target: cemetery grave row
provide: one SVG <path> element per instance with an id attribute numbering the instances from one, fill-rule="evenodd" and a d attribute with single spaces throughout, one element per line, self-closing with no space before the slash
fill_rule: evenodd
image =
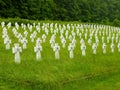
<path id="1" fill-rule="evenodd" d="M 16 63 L 20 63 L 21 61 L 20 57 L 20 53 L 22 53 L 22 51 L 28 49 L 27 46 L 30 42 L 35 44 L 33 50 L 36 54 L 36 60 L 41 60 L 42 58 L 41 51 L 42 53 L 43 48 L 42 43 L 49 43 L 50 46 L 53 50 L 55 58 L 56 59 L 60 59 L 60 53 L 61 48 L 67 48 L 67 49 L 69 53 L 69 58 L 72 59 L 74 58 L 74 50 L 76 46 L 76 43 L 80 44 L 78 49 L 81 50 L 81 53 L 84 58 L 87 54 L 86 49 L 91 48 L 92 50 L 92 54 L 96 55 L 97 53 L 97 49 L 99 45 L 102 45 L 101 50 L 102 48 L 102 53 L 105 54 L 107 53 L 107 49 L 109 46 L 111 54 L 115 52 L 115 50 L 116 47 L 118 51 L 116 51 L 116 52 L 120 52 L 120 38 L 119 40 L 120 32 L 120 28 L 106 25 L 88 24 L 69 24 L 49 23 L 33 23 L 31 26 L 29 23 L 26 25 L 22 23 L 19 25 L 16 21 L 15 26 L 12 26 L 10 21 L 7 25 L 5 22 L 4 22 L 1 23 L 2 31 L 2 38 L 4 42 L 3 42 L 6 50 L 12 50 L 11 52 L 15 55 L 15 59 L 14 57 Z M 8 34 L 11 29 L 15 39 L 17 39 L 17 43 L 13 43 L 14 39 L 12 38 L 10 38 L 9 34 Z M 57 38 L 61 39 L 60 40 L 60 42 L 57 42 Z M 48 39 L 48 40 L 45 39 L 49 38 Z M 38 36 L 39 35 L 41 36 Z M 49 39 L 49 42 L 48 41 Z"/>

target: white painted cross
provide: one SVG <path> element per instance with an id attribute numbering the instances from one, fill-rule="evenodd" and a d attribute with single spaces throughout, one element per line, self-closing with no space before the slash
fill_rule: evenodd
<path id="1" fill-rule="evenodd" d="M 24 34 L 26 38 L 28 34 L 28 33 L 25 29 Z"/>
<path id="2" fill-rule="evenodd" d="M 8 29 L 11 27 L 11 23 L 10 21 L 7 25 Z"/>
<path id="3" fill-rule="evenodd" d="M 85 43 L 84 41 L 85 40 L 81 38 L 80 43 L 81 45 Z"/>
<path id="4" fill-rule="evenodd" d="M 82 56 L 85 56 L 86 54 L 86 45 L 84 44 L 81 45 Z"/>
<path id="5" fill-rule="evenodd" d="M 37 38 L 36 43 L 37 45 L 41 45 L 42 41 L 40 38 Z"/>
<path id="6" fill-rule="evenodd" d="M 66 40 L 64 38 L 61 40 L 62 46 L 64 48 L 65 48 Z"/>
<path id="7" fill-rule="evenodd" d="M 92 41 L 89 37 L 88 42 L 88 44 L 91 45 L 92 43 Z"/>
<path id="8" fill-rule="evenodd" d="M 106 45 L 107 44 L 103 43 L 102 47 L 103 51 L 103 54 L 106 54 Z"/>
<path id="9" fill-rule="evenodd" d="M 20 63 L 20 52 L 22 52 L 22 48 L 18 45 L 20 44 L 14 44 L 14 48 L 13 46 L 12 51 L 15 55 L 15 63 Z"/>
<path id="10" fill-rule="evenodd" d="M 21 41 L 23 45 L 23 49 L 26 49 L 27 48 L 26 45 L 28 42 L 26 38 L 23 38 Z"/>
<path id="11" fill-rule="evenodd" d="M 68 47 L 69 55 L 71 59 L 74 58 L 74 52 L 73 54 L 74 47 L 71 43 Z"/>
<path id="12" fill-rule="evenodd" d="M 5 25 L 5 22 L 1 22 L 2 29 Z"/>
<path id="13" fill-rule="evenodd" d="M 53 49 L 55 53 L 55 59 L 60 59 L 59 51 L 60 49 L 60 45 L 59 47 L 58 43 L 56 43 Z"/>
<path id="14" fill-rule="evenodd" d="M 98 37 L 95 37 L 96 44 L 99 45 L 99 41 Z"/>
<path id="15" fill-rule="evenodd" d="M 34 42 L 34 35 L 32 33 L 30 36 L 31 42 Z"/>
<path id="16" fill-rule="evenodd" d="M 11 40 L 9 38 L 5 38 L 4 41 L 5 46 L 6 44 L 6 50 L 9 50 L 10 48 Z"/>
<path id="17" fill-rule="evenodd" d="M 34 52 L 36 52 L 36 58 L 37 60 L 41 59 L 41 56 L 42 46 L 40 45 L 35 44 L 37 45 L 34 47 Z"/>
<path id="18" fill-rule="evenodd" d="M 93 53 L 93 54 L 97 54 L 96 53 L 97 46 L 96 43 L 93 43 L 92 47 Z"/>
<path id="19" fill-rule="evenodd" d="M 54 48 L 55 44 L 55 40 L 54 39 L 50 39 L 50 43 L 52 48 Z"/>
<path id="20" fill-rule="evenodd" d="M 46 40 L 46 35 L 44 33 L 42 36 L 43 42 L 47 41 Z"/>

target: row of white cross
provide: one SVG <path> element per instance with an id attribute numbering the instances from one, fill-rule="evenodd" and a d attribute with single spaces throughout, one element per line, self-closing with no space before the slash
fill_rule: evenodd
<path id="1" fill-rule="evenodd" d="M 70 58 L 74 58 L 74 50 L 77 42 L 76 39 L 78 38 L 80 42 L 80 48 L 82 52 L 82 56 L 85 56 L 86 54 L 86 48 L 87 48 L 86 44 L 87 44 L 92 47 L 93 53 L 93 54 L 97 54 L 97 48 L 99 45 L 99 43 L 103 43 L 102 44 L 103 53 L 106 54 L 107 44 L 110 44 L 111 52 L 114 52 L 115 46 L 117 44 L 118 51 L 120 52 L 120 42 L 119 38 L 120 34 L 120 28 L 116 27 L 102 25 L 90 24 L 67 24 L 49 23 L 39 23 L 37 24 L 33 23 L 33 25 L 28 24 L 26 25 L 22 23 L 20 26 L 16 21 L 14 28 L 11 24 L 11 22 L 9 22 L 6 26 L 4 21 L 3 23 L 2 21 L 1 26 L 3 30 L 2 33 L 2 37 L 4 41 L 5 47 L 6 45 L 6 50 L 9 50 L 12 43 L 12 41 L 9 36 L 10 35 L 8 33 L 11 29 L 14 36 L 14 37 L 18 39 L 18 43 L 15 43 L 13 49 L 12 47 L 12 51 L 15 55 L 15 62 L 20 63 L 20 54 L 22 51 L 22 49 L 27 49 L 28 39 L 30 39 L 32 43 L 36 42 L 35 46 L 34 47 L 34 51 L 36 54 L 36 59 L 39 60 L 41 59 L 42 43 L 46 43 L 46 38 L 51 35 L 49 42 L 51 47 L 55 53 L 55 57 L 56 59 L 60 59 L 60 57 L 59 52 L 61 47 L 60 46 L 57 42 L 56 44 L 56 37 L 58 38 L 59 36 L 62 46 L 62 48 L 66 48 L 66 42 L 69 41 L 68 49 Z M 41 34 L 41 38 L 36 36 L 40 34 Z M 19 44 L 23 44 L 21 48 Z M 21 32 L 20 34 L 19 30 L 23 30 Z"/>

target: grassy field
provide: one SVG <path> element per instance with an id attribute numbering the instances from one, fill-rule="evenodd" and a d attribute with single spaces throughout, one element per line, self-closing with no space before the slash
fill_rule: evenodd
<path id="1" fill-rule="evenodd" d="M 18 42 L 16 38 L 14 36 L 12 32 L 12 27 L 8 30 L 8 34 L 10 37 L 12 41 L 11 48 L 10 50 L 5 50 L 5 46 L 2 38 L 2 29 L 0 25 L 0 90 L 119 90 L 120 88 L 120 54 L 117 50 L 117 47 L 115 47 L 115 52 L 113 53 L 110 52 L 110 48 L 108 46 L 107 51 L 106 55 L 102 53 L 102 44 L 100 43 L 97 49 L 97 54 L 95 55 L 92 54 L 92 50 L 88 44 L 86 44 L 87 47 L 86 52 L 86 56 L 82 56 L 79 43 L 80 41 L 78 37 L 76 37 L 77 42 L 76 45 L 74 52 L 74 59 L 70 59 L 69 56 L 68 48 L 60 48 L 60 59 L 58 60 L 55 59 L 53 50 L 50 46 L 49 41 L 51 35 L 49 34 L 46 39 L 46 43 L 42 43 L 42 45 L 43 49 L 41 53 L 42 55 L 42 60 L 40 61 L 36 61 L 36 54 L 34 50 L 35 43 L 30 42 L 29 36 L 28 34 L 28 38 L 29 44 L 27 44 L 27 49 L 22 51 L 21 56 L 21 63 L 17 65 L 14 61 L 14 54 L 12 54 L 12 48 L 14 44 L 14 43 Z M 61 42 L 60 41 L 59 37 L 57 37 L 56 40 L 59 44 Z M 23 35 L 23 31 L 20 27 L 19 32 Z M 41 32 L 41 34 L 38 34 L 37 37 L 41 37 L 41 35 L 45 32 Z M 69 43 L 69 41 L 67 41 L 67 46 Z M 58 35 L 60 34 L 56 35 L 57 36 L 60 36 Z"/>

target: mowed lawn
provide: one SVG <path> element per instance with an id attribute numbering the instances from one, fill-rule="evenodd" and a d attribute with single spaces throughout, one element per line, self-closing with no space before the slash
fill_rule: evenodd
<path id="1" fill-rule="evenodd" d="M 115 52 L 111 54 L 110 48 L 110 44 L 106 44 L 108 45 L 107 49 L 107 53 L 105 54 L 102 53 L 102 44 L 100 43 L 97 49 L 97 54 L 93 56 L 92 49 L 90 46 L 86 44 L 86 56 L 82 56 L 80 48 L 80 40 L 77 36 L 76 39 L 77 41 L 76 46 L 74 52 L 74 58 L 72 59 L 69 58 L 69 52 L 67 47 L 64 49 L 60 43 L 60 47 L 61 45 L 60 52 L 60 59 L 58 60 L 55 59 L 54 53 L 51 47 L 50 48 L 49 40 L 51 35 L 48 35 L 46 39 L 46 43 L 42 43 L 43 50 L 41 51 L 42 59 L 39 61 L 36 60 L 36 54 L 34 50 L 35 43 L 30 42 L 28 34 L 28 41 L 27 48 L 26 50 L 22 50 L 21 57 L 21 63 L 17 65 L 14 61 L 14 54 L 12 54 L 12 48 L 17 41 L 12 32 L 12 30 L 8 30 L 8 33 L 12 41 L 11 48 L 10 50 L 5 50 L 5 47 L 4 42 L 2 38 L 2 29 L 0 25 L 0 90 L 119 90 L 120 88 L 120 54 L 117 49 L 117 45 L 115 48 Z M 59 37 L 56 37 L 56 40 L 59 44 L 60 40 Z M 66 42 L 67 46 L 68 46 L 69 42 Z M 20 31 L 18 32 L 23 33 L 21 29 Z M 40 33 L 37 37 L 41 36 L 41 34 Z"/>

